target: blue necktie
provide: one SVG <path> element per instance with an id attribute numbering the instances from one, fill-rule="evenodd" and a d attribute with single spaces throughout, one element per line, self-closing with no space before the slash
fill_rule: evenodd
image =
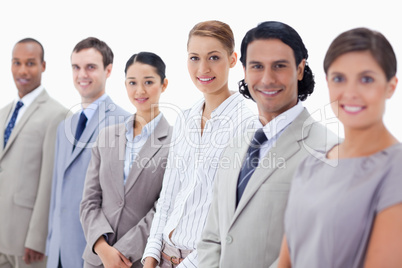
<path id="1" fill-rule="evenodd" d="M 76 144 L 81 136 L 86 126 L 87 118 L 84 113 L 85 112 L 81 112 L 77 127 L 75 135 L 75 138 L 73 147 L 73 151 L 74 151 Z"/>
<path id="2" fill-rule="evenodd" d="M 238 179 L 237 192 L 237 205 L 240 200 L 250 178 L 254 172 L 259 163 L 259 155 L 261 146 L 264 142 L 268 140 L 262 128 L 261 128 L 256 131 L 252 140 L 249 148 L 247 152 L 246 160 L 244 162 Z"/>
<path id="3" fill-rule="evenodd" d="M 4 147 L 5 147 L 8 141 L 12 131 L 15 125 L 16 120 L 18 115 L 18 113 L 21 107 L 25 104 L 22 103 L 24 102 L 18 101 L 15 108 L 11 118 L 5 130 L 4 137 Z"/>

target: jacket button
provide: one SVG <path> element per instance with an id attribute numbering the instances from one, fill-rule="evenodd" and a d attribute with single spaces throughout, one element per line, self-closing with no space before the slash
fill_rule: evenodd
<path id="1" fill-rule="evenodd" d="M 233 241 L 233 239 L 229 234 L 226 238 L 226 242 L 227 244 L 231 244 Z"/>

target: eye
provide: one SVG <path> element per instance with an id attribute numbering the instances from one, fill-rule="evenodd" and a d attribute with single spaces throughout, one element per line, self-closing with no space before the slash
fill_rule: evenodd
<path id="1" fill-rule="evenodd" d="M 79 70 L 79 67 L 75 65 L 73 65 L 72 68 L 74 70 Z"/>
<path id="2" fill-rule="evenodd" d="M 199 57 L 195 56 L 193 56 L 189 58 L 191 61 L 198 61 L 199 59 Z"/>
<path id="3" fill-rule="evenodd" d="M 364 83 L 370 83 L 374 82 L 374 79 L 372 77 L 368 76 L 364 76 L 361 78 L 361 82 Z"/>
<path id="4" fill-rule="evenodd" d="M 278 69 L 285 68 L 288 66 L 282 63 L 277 63 L 279 64 L 275 64 L 274 67 L 273 65 L 274 69 Z"/>
<path id="5" fill-rule="evenodd" d="M 254 64 L 250 66 L 252 70 L 253 69 L 263 69 L 263 65 L 259 64 Z"/>
<path id="6" fill-rule="evenodd" d="M 35 66 L 35 63 L 33 62 L 29 62 L 28 61 L 27 66 Z"/>
<path id="7" fill-rule="evenodd" d="M 152 81 L 145 81 L 145 85 L 151 85 L 155 83 Z"/>
<path id="8" fill-rule="evenodd" d="M 339 75 L 338 76 L 334 76 L 332 79 L 333 82 L 336 83 L 340 83 L 344 81 L 345 81 L 344 77 Z"/>
<path id="9" fill-rule="evenodd" d="M 20 65 L 20 62 L 16 61 L 15 62 L 14 60 L 13 65 L 18 66 Z"/>
<path id="10" fill-rule="evenodd" d="M 88 64 L 87 69 L 92 70 L 96 68 L 96 66 L 94 65 L 89 65 Z"/>
<path id="11" fill-rule="evenodd" d="M 128 84 L 133 86 L 137 84 L 136 83 L 135 81 L 129 81 Z"/>
<path id="12" fill-rule="evenodd" d="M 212 55 L 214 56 L 209 57 L 210 60 L 215 61 L 219 60 L 220 59 L 219 56 L 218 56 Z"/>

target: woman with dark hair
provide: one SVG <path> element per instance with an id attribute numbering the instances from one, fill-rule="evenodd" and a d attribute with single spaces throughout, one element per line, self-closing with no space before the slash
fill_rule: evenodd
<path id="1" fill-rule="evenodd" d="M 352 268 L 369 267 L 402 267 L 402 180 L 401 173 L 402 145 L 385 127 L 383 117 L 386 101 L 391 98 L 397 86 L 396 69 L 397 65 L 395 54 L 389 42 L 381 33 L 364 28 L 357 28 L 342 33 L 332 42 L 325 56 L 324 65 L 332 108 L 338 118 L 344 125 L 345 135 L 344 141 L 321 155 L 309 157 L 300 165 L 293 181 L 285 218 L 285 234 L 281 250 L 279 267 L 348 267 Z"/>
<path id="2" fill-rule="evenodd" d="M 108 127 L 101 131 L 92 152 L 92 157 L 87 173 L 81 207 L 81 220 L 87 243 L 83 257 L 85 261 L 84 267 L 142 267 L 140 261 L 149 234 L 150 226 L 155 210 L 154 205 L 159 196 L 166 164 L 172 130 L 167 121 L 159 110 L 158 106 L 160 95 L 166 90 L 168 82 L 165 76 L 165 65 L 161 58 L 154 53 L 142 52 L 132 56 L 127 62 L 125 69 L 126 79 L 125 83 L 129 99 L 136 108 L 136 113 L 123 124 Z"/>

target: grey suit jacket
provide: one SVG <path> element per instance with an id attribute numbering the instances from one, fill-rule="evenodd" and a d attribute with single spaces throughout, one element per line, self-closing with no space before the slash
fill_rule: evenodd
<path id="1" fill-rule="evenodd" d="M 0 214 L 2 218 L 0 225 L 0 253 L 22 256 L 26 247 L 44 253 L 46 241 L 48 213 L 49 207 L 55 143 L 57 126 L 67 115 L 67 109 L 50 97 L 45 90 L 33 101 L 14 128 L 5 148 L 0 146 Z M 4 140 L 4 132 L 9 114 L 13 112 L 13 105 L 11 104 L 0 110 L 0 140 L 2 145 Z"/>
<path id="2" fill-rule="evenodd" d="M 47 240 L 47 248 L 46 252 L 48 256 L 47 267 L 52 268 L 57 267 L 60 257 L 63 267 L 83 267 L 83 261 L 82 257 L 86 243 L 79 216 L 79 209 L 83 191 L 86 172 L 91 158 L 91 150 L 98 136 L 100 130 L 107 126 L 123 122 L 130 114 L 115 104 L 109 96 L 105 100 L 99 103 L 93 116 L 84 130 L 73 152 L 74 137 L 80 113 L 76 113 L 60 123 L 57 133 L 55 160 L 53 175 L 51 202 L 49 217 L 49 224 Z"/>
<path id="3" fill-rule="evenodd" d="M 93 148 L 91 161 L 87 173 L 80 211 L 81 221 L 87 242 L 87 246 L 83 255 L 85 262 L 93 266 L 101 265 L 101 260 L 93 251 L 94 243 L 104 234 L 108 234 L 108 242 L 133 262 L 133 267 L 142 267 L 140 261 L 145 248 L 155 210 L 155 204 L 158 198 L 162 185 L 162 181 L 165 170 L 172 130 L 165 118 L 163 116 L 155 129 L 140 151 L 133 164 L 125 185 L 123 183 L 123 175 L 126 140 L 125 134 L 126 132 L 125 125 L 121 124 L 115 127 L 109 127 L 100 133 L 97 143 Z"/>
<path id="4" fill-rule="evenodd" d="M 238 177 L 253 134 L 239 136 L 233 144 L 238 145 L 226 148 L 222 159 L 232 159 L 220 167 L 215 182 L 213 200 L 201 241 L 198 245 L 199 267 L 203 268 L 222 267 L 268 267 L 274 263 L 278 257 L 284 232 L 284 215 L 292 177 L 296 168 L 302 159 L 316 150 L 325 150 L 338 142 L 337 136 L 312 119 L 305 108 L 302 113 L 287 127 L 267 154 L 262 160 L 251 177 L 240 201 L 236 209 L 236 194 Z"/>

